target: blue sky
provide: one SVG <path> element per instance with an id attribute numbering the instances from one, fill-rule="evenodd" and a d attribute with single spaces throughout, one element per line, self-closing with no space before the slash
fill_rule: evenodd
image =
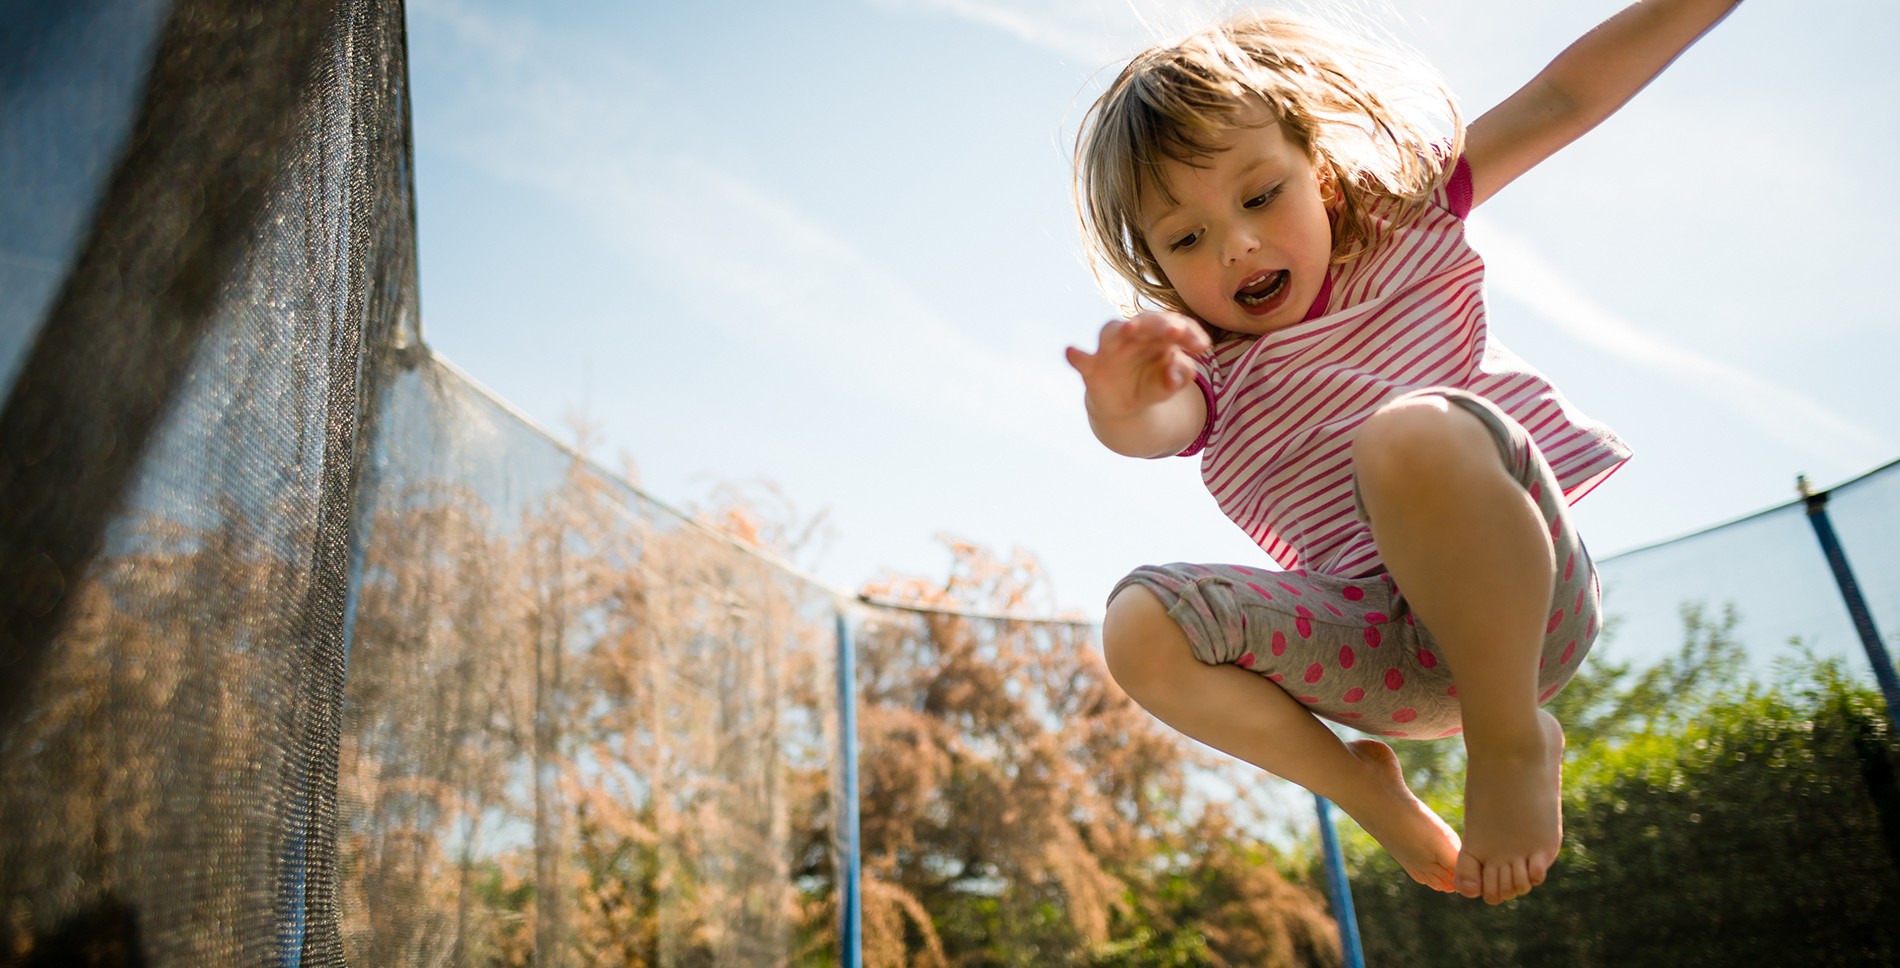
<path id="1" fill-rule="evenodd" d="M 1212 21 L 1232 4 L 1062 0 L 822 0 L 794 5 L 412 0 L 409 7 L 424 332 L 437 351 L 557 434 L 583 408 L 599 432 L 596 455 L 611 466 L 630 458 L 646 491 L 679 505 L 702 500 L 718 482 L 772 481 L 802 513 L 827 512 L 833 539 L 804 563 L 846 589 L 890 572 L 941 576 L 949 560 L 940 533 L 1037 555 L 1054 581 L 1050 605 L 1097 616 L 1112 581 L 1142 561 L 1262 559 L 1200 488 L 1195 461 L 1118 459 L 1092 441 L 1062 347 L 1089 341 L 1112 309 L 1086 271 L 1068 197 L 1069 145 L 1086 104 L 1129 53 Z M 1600 556 L 1789 500 L 1797 472 L 1828 485 L 1900 455 L 1890 385 L 1900 342 L 1891 295 L 1900 204 L 1883 183 L 1900 143 L 1900 78 L 1885 47 L 1900 31 L 1900 7 L 1882 0 L 1745 4 L 1621 113 L 1477 211 L 1471 234 L 1488 261 L 1492 330 L 1636 447 L 1636 459 L 1578 507 L 1583 534 Z M 1593 0 L 1365 2 L 1308 6 L 1412 45 L 1440 69 L 1473 117 L 1524 82 L 1565 45 L 1621 5 Z"/>

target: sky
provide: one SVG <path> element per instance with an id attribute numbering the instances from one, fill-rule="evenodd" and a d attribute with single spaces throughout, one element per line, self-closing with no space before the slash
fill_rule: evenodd
<path id="1" fill-rule="evenodd" d="M 798 3 L 413 0 L 408 5 L 423 329 L 434 350 L 559 437 L 582 415 L 603 464 L 633 467 L 642 489 L 676 506 L 703 505 L 721 484 L 773 489 L 800 516 L 824 515 L 826 540 L 800 551 L 798 562 L 844 590 L 893 574 L 943 578 L 951 560 L 943 535 L 1036 556 L 1051 582 L 1043 607 L 1099 618 L 1109 587 L 1133 565 L 1165 561 L 1266 561 L 1204 492 L 1195 460 L 1117 458 L 1092 439 L 1064 346 L 1088 346 L 1113 309 L 1088 272 L 1069 196 L 1071 144 L 1086 106 L 1131 54 L 1244 8 L 1199 0 L 814 0 Z M 1756 1 L 1737 10 L 1614 117 L 1476 210 L 1469 232 L 1487 263 L 1491 332 L 1634 446 L 1636 458 L 1578 506 L 1578 526 L 1599 558 L 1791 500 L 1796 473 L 1828 486 L 1900 456 L 1889 373 L 1900 351 L 1891 287 L 1900 204 L 1884 183 L 1900 144 L 1900 77 L 1889 52 L 1900 11 L 1890 0 Z M 1364 0 L 1302 7 L 1412 48 L 1439 69 L 1472 118 L 1525 83 L 1564 46 L 1621 6 L 1597 0 Z"/>

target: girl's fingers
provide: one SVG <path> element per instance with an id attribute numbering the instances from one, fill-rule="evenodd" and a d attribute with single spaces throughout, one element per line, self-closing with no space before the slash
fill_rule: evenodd
<path id="1" fill-rule="evenodd" d="M 1178 314 L 1144 313 L 1125 320 L 1113 320 L 1103 328 L 1100 340 L 1100 354 L 1128 352 L 1146 356 L 1160 355 L 1173 348 L 1179 348 L 1191 354 L 1203 353 L 1209 345 L 1206 335 L 1197 324 Z"/>
<path id="2" fill-rule="evenodd" d="M 1101 380 L 1119 387 L 1129 382 L 1125 391 L 1145 395 L 1136 385 L 1146 381 L 1152 388 L 1157 381 L 1164 392 L 1173 393 L 1193 381 L 1196 367 L 1191 356 L 1206 349 L 1209 340 L 1196 322 L 1179 314 L 1155 311 L 1106 322 L 1100 331 L 1098 347 L 1094 354 L 1075 346 L 1066 347 L 1065 358 L 1092 388 Z"/>

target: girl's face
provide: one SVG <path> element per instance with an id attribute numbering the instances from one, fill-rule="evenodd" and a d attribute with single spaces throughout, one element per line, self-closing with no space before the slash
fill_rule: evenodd
<path id="1" fill-rule="evenodd" d="M 1228 332 L 1259 335 L 1301 322 L 1319 293 L 1331 258 L 1332 236 L 1320 171 L 1263 106 L 1254 106 L 1240 116 L 1240 126 L 1224 133 L 1222 147 L 1196 166 L 1169 160 L 1161 170 L 1167 192 L 1145 191 L 1140 215 L 1147 245 L 1185 305 L 1203 321 Z"/>

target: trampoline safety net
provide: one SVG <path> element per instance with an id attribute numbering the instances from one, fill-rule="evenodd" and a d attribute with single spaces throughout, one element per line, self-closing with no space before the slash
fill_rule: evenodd
<path id="1" fill-rule="evenodd" d="M 1682 611 L 1685 605 L 1703 609 L 1710 618 L 1730 613 L 1735 622 L 1731 635 L 1745 651 L 1749 675 L 1765 681 L 1777 678 L 1789 663 L 1813 659 L 1836 660 L 1863 680 L 1874 679 L 1868 655 L 1816 534 L 1805 501 L 1797 500 L 1699 532 L 1599 560 L 1605 611 L 1611 620 L 1607 656 L 1647 666 L 1682 647 Z M 1900 647 L 1900 461 L 1894 461 L 1826 490 L 1824 507 L 1876 633 L 1891 658 Z"/>
<path id="2" fill-rule="evenodd" d="M 403 9 L 396 0 L 76 0 L 0 4 L 0 663 L 0 965 L 781 964 L 837 960 L 833 819 L 838 756 L 832 595 L 652 504 L 555 444 L 426 353 L 419 336 Z"/>

